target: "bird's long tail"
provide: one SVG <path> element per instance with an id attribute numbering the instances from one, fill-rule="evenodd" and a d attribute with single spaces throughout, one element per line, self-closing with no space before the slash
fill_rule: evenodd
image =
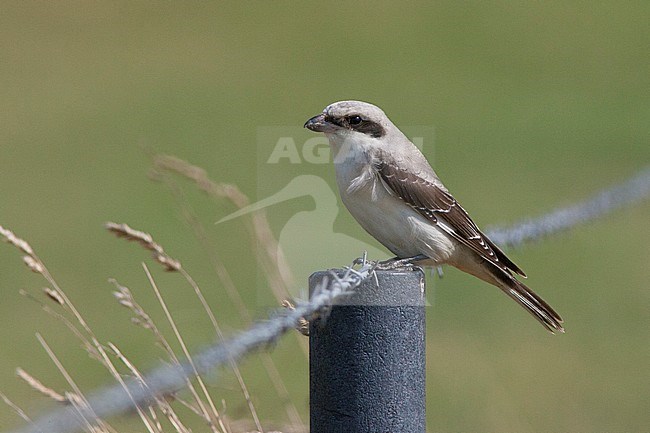
<path id="1" fill-rule="evenodd" d="M 563 333 L 564 329 L 562 325 L 563 321 L 559 314 L 542 299 L 537 295 L 528 287 L 513 277 L 505 279 L 501 279 L 499 286 L 502 290 L 522 306 L 551 332 L 554 333 L 559 332 Z"/>

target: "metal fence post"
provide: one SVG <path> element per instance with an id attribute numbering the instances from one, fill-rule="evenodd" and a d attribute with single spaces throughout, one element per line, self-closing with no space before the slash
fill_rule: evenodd
<path id="1" fill-rule="evenodd" d="M 420 268 L 411 271 L 377 271 L 377 280 L 369 278 L 350 296 L 337 303 L 324 318 L 314 320 L 310 326 L 310 433 L 425 433 L 425 319 L 424 274 Z M 310 290 L 314 289 L 322 279 L 331 276 L 329 270 L 313 273 L 309 280 Z"/>

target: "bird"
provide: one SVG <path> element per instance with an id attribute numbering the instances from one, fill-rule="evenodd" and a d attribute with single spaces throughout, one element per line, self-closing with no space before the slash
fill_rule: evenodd
<path id="1" fill-rule="evenodd" d="M 350 100 L 331 103 L 319 114 L 307 120 L 303 127 L 315 132 L 324 133 L 333 151 L 336 180 L 342 202 L 361 227 L 395 255 L 395 260 L 413 261 L 417 266 L 430 266 L 451 265 L 500 289 L 524 308 L 552 333 L 564 333 L 563 320 L 553 308 L 515 276 L 526 278 L 524 271 L 506 256 L 504 252 L 482 232 L 465 210 L 443 184 L 423 154 L 386 115 L 379 107 L 366 102 Z"/>

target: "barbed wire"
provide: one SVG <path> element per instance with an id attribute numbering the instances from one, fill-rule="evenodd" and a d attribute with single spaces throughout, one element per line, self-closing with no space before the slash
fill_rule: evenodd
<path id="1" fill-rule="evenodd" d="M 25 427 L 12 433 L 63 433 L 81 430 L 99 419 L 130 411 L 136 406 L 145 406 L 154 402 L 157 397 L 182 389 L 195 372 L 190 362 L 178 366 L 163 365 L 144 376 L 144 381 L 132 380 L 126 381 L 124 386 L 116 385 L 98 391 L 87 397 L 88 405 L 62 408 L 44 415 Z M 295 309 L 277 311 L 270 319 L 256 323 L 247 330 L 220 344 L 209 347 L 193 357 L 194 366 L 199 374 L 203 374 L 220 366 L 233 359 L 238 359 L 275 341 L 287 331 L 296 327 L 303 318 L 312 318 L 332 305 L 335 300 L 350 293 L 372 275 L 373 267 L 366 262 L 359 270 L 349 269 L 341 278 L 332 272 L 331 278 L 324 280 L 314 292 L 308 302 L 297 303 Z M 515 247 L 525 242 L 539 239 L 544 236 L 556 233 L 595 219 L 624 206 L 632 204 L 650 196 L 650 167 L 642 170 L 625 182 L 602 191 L 590 199 L 574 205 L 557 209 L 536 219 L 527 220 L 511 227 L 490 230 L 486 233 L 498 244 Z"/>
<path id="2" fill-rule="evenodd" d="M 232 360 L 238 359 L 250 352 L 272 343 L 289 330 L 295 328 L 301 319 L 314 317 L 331 305 L 337 299 L 350 293 L 372 274 L 373 265 L 366 263 L 357 270 L 350 268 L 340 278 L 333 271 L 330 278 L 326 278 L 314 291 L 309 302 L 297 303 L 294 309 L 277 311 L 273 317 L 266 321 L 258 322 L 244 332 L 218 345 L 209 347 L 193 357 L 194 368 L 189 362 L 178 365 L 164 365 L 145 375 L 142 381 L 133 379 L 125 382 L 124 386 L 118 384 L 99 391 L 87 397 L 87 406 L 68 407 L 53 411 L 14 433 L 63 433 L 81 430 L 99 419 L 108 417 L 133 410 L 134 406 L 142 407 L 155 402 L 157 397 L 182 389 L 195 373 L 203 374 Z"/>
<path id="3" fill-rule="evenodd" d="M 570 206 L 559 208 L 541 217 L 525 220 L 513 226 L 504 228 L 496 228 L 486 231 L 486 235 L 498 245 L 516 248 L 527 242 L 534 241 L 546 236 L 567 230 L 579 224 L 589 222 L 606 214 L 639 201 L 646 197 L 650 196 L 650 167 L 646 167 L 624 182 L 620 184 L 601 191 L 588 200 Z"/>

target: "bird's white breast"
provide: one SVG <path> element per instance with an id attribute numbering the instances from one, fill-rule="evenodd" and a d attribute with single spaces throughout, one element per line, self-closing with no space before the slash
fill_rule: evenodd
<path id="1" fill-rule="evenodd" d="M 439 263 L 445 263 L 454 252 L 454 242 L 432 222 L 426 219 L 400 199 L 389 192 L 373 170 L 370 160 L 366 153 L 360 153 L 335 164 L 337 182 L 342 200 L 349 211 L 362 227 L 398 257 L 409 257 L 421 254 L 425 254 Z"/>

